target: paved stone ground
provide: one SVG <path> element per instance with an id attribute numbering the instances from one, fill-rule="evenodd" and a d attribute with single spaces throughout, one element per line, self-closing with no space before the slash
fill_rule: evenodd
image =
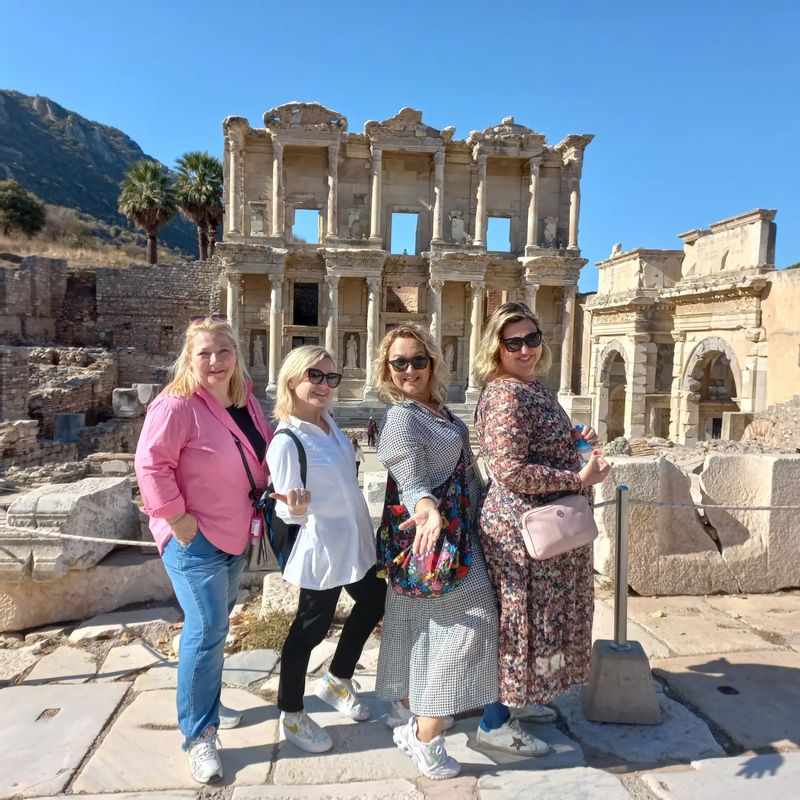
<path id="1" fill-rule="evenodd" d="M 388 706 L 373 695 L 378 640 L 368 642 L 357 676 L 374 718 L 358 724 L 329 709 L 313 695 L 314 682 L 331 658 L 330 643 L 316 651 L 307 685 L 307 710 L 333 737 L 332 752 L 311 756 L 280 740 L 274 694 L 280 663 L 274 650 L 228 655 L 223 702 L 245 713 L 241 727 L 221 733 L 225 781 L 214 788 L 198 787 L 191 779 L 175 721 L 175 661 L 171 643 L 180 627 L 168 608 L 88 621 L 73 638 L 74 625 L 6 639 L 0 654 L 0 702 L 5 717 L 0 732 L 0 798 L 77 796 L 121 800 L 262 800 L 324 798 L 335 800 L 556 798 L 566 800 L 674 800 L 800 797 L 800 591 L 767 596 L 629 598 L 629 635 L 641 643 L 652 664 L 664 720 L 660 726 L 603 725 L 586 721 L 577 690 L 554 700 L 560 718 L 554 724 L 525 726 L 552 746 L 551 754 L 534 760 L 478 750 L 474 737 L 479 716 L 463 714 L 447 737 L 447 750 L 463 764 L 463 774 L 453 781 L 435 782 L 419 777 L 410 761 L 394 746 L 384 719 Z M 612 597 L 598 585 L 595 638 L 611 639 L 613 627 Z M 261 601 L 255 592 L 243 606 L 257 608 Z M 101 629 L 100 639 L 86 634 Z"/>

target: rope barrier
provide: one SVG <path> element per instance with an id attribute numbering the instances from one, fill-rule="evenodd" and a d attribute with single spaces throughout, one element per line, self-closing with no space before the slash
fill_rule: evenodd
<path id="1" fill-rule="evenodd" d="M 740 504 L 721 504 L 700 502 L 695 504 L 693 503 L 678 503 L 631 498 L 629 499 L 630 504 L 683 508 L 702 509 L 738 510 L 755 511 L 786 510 L 800 510 L 800 505 L 773 505 L 755 506 Z"/>
<path id="2" fill-rule="evenodd" d="M 115 546 L 132 546 L 157 548 L 156 542 L 116 539 L 99 537 L 87 536 L 75 534 L 67 534 L 52 530 L 39 527 L 40 528 L 31 528 L 31 538 L 40 536 L 43 538 L 54 538 L 84 541 L 107 544 L 112 544 Z"/>

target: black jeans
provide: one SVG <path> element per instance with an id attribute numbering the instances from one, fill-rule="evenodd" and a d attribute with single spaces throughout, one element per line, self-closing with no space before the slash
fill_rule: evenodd
<path id="1" fill-rule="evenodd" d="M 349 585 L 323 590 L 301 589 L 297 613 L 282 648 L 277 706 L 281 711 L 296 712 L 303 710 L 303 701 L 306 674 L 311 650 L 324 639 L 330 628 L 342 587 L 353 598 L 355 604 L 345 624 L 329 670 L 331 674 L 342 679 L 351 679 L 364 645 L 374 628 L 383 616 L 387 583 L 376 577 L 376 568 L 374 565 L 361 580 Z"/>

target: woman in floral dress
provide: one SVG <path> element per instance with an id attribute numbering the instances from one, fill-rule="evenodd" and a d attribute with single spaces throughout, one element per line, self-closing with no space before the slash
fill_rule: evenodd
<path id="1" fill-rule="evenodd" d="M 580 435 L 592 443 L 597 435 L 588 427 L 579 434 L 551 392 L 535 378 L 549 367 L 552 359 L 536 317 L 524 303 L 505 303 L 496 310 L 485 329 L 474 373 L 484 388 L 476 410 L 476 428 L 480 450 L 490 474 L 490 483 L 480 516 L 481 535 L 489 572 L 500 606 L 499 665 L 500 703 L 515 707 L 550 701 L 553 697 L 588 678 L 593 610 L 592 545 L 588 545 L 544 561 L 533 560 L 527 553 L 520 532 L 521 516 L 529 509 L 570 494 L 583 493 L 591 500 L 590 486 L 603 481 L 611 467 L 595 452 L 583 467 L 573 444 Z"/>

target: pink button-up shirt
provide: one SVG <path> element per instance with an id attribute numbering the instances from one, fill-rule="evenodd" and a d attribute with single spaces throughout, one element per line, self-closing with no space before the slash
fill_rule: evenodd
<path id="1" fill-rule="evenodd" d="M 211 394 L 201 387 L 188 398 L 161 394 L 149 407 L 136 450 L 135 469 L 146 512 L 150 518 L 150 528 L 161 553 L 173 532 L 165 519 L 186 511 L 197 519 L 199 528 L 207 539 L 222 551 L 237 555 L 243 553 L 247 545 L 253 510 L 249 497 L 250 485 L 233 434 L 240 441 L 252 475 L 258 488 L 264 489 L 268 482 L 266 462 L 259 462 L 249 441 L 228 412 Z M 273 432 L 252 392 L 248 390 L 247 409 L 269 447 Z"/>

